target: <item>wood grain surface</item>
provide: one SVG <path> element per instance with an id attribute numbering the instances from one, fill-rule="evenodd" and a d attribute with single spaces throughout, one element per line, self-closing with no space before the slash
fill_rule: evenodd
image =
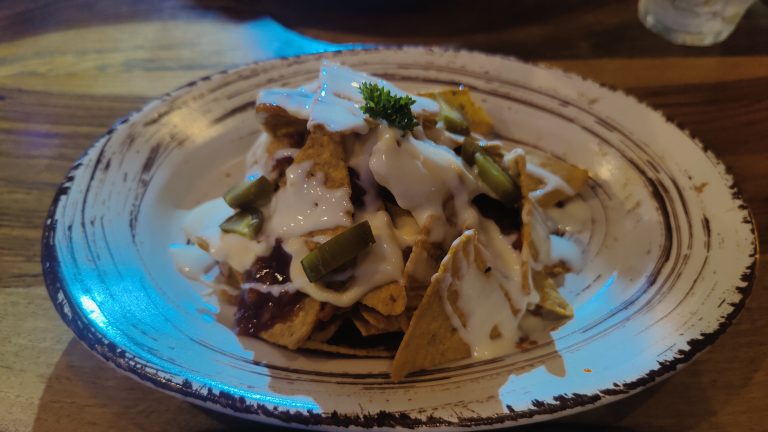
<path id="1" fill-rule="evenodd" d="M 212 414 L 142 385 L 118 373 L 82 347 L 52 309 L 40 275 L 39 246 L 42 224 L 55 189 L 70 166 L 111 124 L 150 99 L 197 77 L 246 62 L 344 47 L 336 44 L 413 43 L 445 44 L 519 56 L 561 67 L 623 90 L 656 107 L 702 140 L 731 170 L 757 221 L 763 251 L 768 243 L 768 7 L 758 2 L 750 9 L 736 32 L 724 44 L 706 49 L 672 46 L 644 29 L 637 20 L 635 2 L 602 0 L 493 2 L 489 1 L 307 1 L 144 0 L 124 1 L 74 0 L 60 1 L 0 1 L 0 384 L 0 431 L 155 431 L 261 430 L 257 427 Z M 553 424 L 537 426 L 528 430 L 687 431 L 768 431 L 764 415 L 768 406 L 768 298 L 766 277 L 759 277 L 744 311 L 724 337 L 694 363 L 665 382 L 628 399 Z M 762 255 L 758 275 L 767 274 L 766 254 Z"/>

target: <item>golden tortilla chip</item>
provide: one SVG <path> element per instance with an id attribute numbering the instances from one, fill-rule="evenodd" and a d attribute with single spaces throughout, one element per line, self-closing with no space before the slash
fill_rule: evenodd
<path id="1" fill-rule="evenodd" d="M 333 336 L 346 318 L 346 316 L 338 316 L 325 322 L 319 322 L 316 326 L 309 338 L 309 339 L 314 341 L 325 342 Z"/>
<path id="2" fill-rule="evenodd" d="M 475 247 L 476 231 L 469 231 L 461 236 L 453 243 L 446 256 L 441 263 L 412 319 L 393 361 L 392 370 L 393 380 L 399 381 L 412 372 L 425 369 L 448 362 L 468 358 L 471 354 L 470 347 L 466 344 L 454 327 L 446 310 L 442 292 L 442 285 L 446 283 L 451 285 L 461 281 L 454 279 L 454 274 L 460 271 L 465 256 L 462 252 L 466 247 Z M 449 294 L 447 301 L 453 309 L 458 312 L 458 307 Z"/>
<path id="3" fill-rule="evenodd" d="M 543 272 L 537 271 L 533 271 L 531 281 L 540 295 L 540 299 L 536 307 L 535 312 L 544 318 L 555 323 L 555 329 L 569 319 L 573 318 L 574 314 L 572 307 L 563 297 L 560 293 L 557 285 L 553 279 Z"/>
<path id="4" fill-rule="evenodd" d="M 267 151 L 267 155 L 270 156 L 279 149 L 291 147 L 298 148 L 304 143 L 308 132 L 307 127 L 307 120 L 294 117 L 287 112 L 284 108 L 271 104 L 256 104 L 256 110 L 257 114 L 261 119 L 261 123 L 263 127 L 274 139 L 270 141 Z"/>
<path id="5" fill-rule="evenodd" d="M 429 242 L 427 235 L 423 235 L 414 245 L 404 268 L 404 284 L 407 297 L 407 308 L 414 309 L 420 304 L 432 277 L 437 271 L 443 255 L 442 248 L 438 245 Z"/>
<path id="6" fill-rule="evenodd" d="M 311 175 L 323 175 L 325 179 L 325 186 L 329 189 L 345 188 L 351 193 L 350 182 L 341 135 L 321 130 L 314 130 L 308 136 L 304 145 L 294 158 L 294 165 L 308 161 L 312 161 L 313 163 L 310 169 Z"/>
<path id="7" fill-rule="evenodd" d="M 363 337 L 377 335 L 387 333 L 394 331 L 400 330 L 399 325 L 391 329 L 385 328 L 380 327 L 374 324 L 369 321 L 358 312 L 350 315 L 350 318 L 357 329 Z"/>
<path id="8" fill-rule="evenodd" d="M 302 343 L 308 339 L 316 324 L 321 307 L 321 303 L 310 297 L 306 297 L 301 302 L 296 313 L 288 321 L 277 323 L 271 328 L 259 333 L 260 337 L 270 342 L 284 346 L 290 349 L 297 349 Z"/>
<path id="9" fill-rule="evenodd" d="M 470 131 L 483 135 L 489 135 L 493 130 L 492 121 L 487 113 L 481 106 L 476 104 L 471 97 L 469 89 L 465 87 L 434 92 L 420 93 L 421 96 L 428 97 L 435 100 L 440 99 L 448 105 L 458 111 L 462 115 L 469 125 Z"/>
<path id="10" fill-rule="evenodd" d="M 531 237 L 530 226 L 530 213 L 532 210 L 532 203 L 528 195 L 530 191 L 528 188 L 533 184 L 528 180 L 526 168 L 527 164 L 527 155 L 521 152 L 512 158 L 508 159 L 506 168 L 508 173 L 512 176 L 516 184 L 520 185 L 521 189 L 521 217 L 522 223 L 521 232 L 523 249 L 521 270 L 522 276 L 522 288 L 525 295 L 530 294 L 532 288 L 528 282 L 528 273 L 530 270 Z"/>
<path id="11" fill-rule="evenodd" d="M 366 305 L 384 315 L 398 315 L 404 311 L 406 304 L 406 294 L 405 287 L 400 281 L 394 281 L 378 287 L 370 291 L 360 300 L 362 304 Z"/>
<path id="12" fill-rule="evenodd" d="M 397 316 L 396 317 L 399 324 L 402 332 L 406 332 L 408 329 L 414 312 L 407 309 L 403 313 Z"/>
<path id="13" fill-rule="evenodd" d="M 588 171 L 565 162 L 551 156 L 546 156 L 531 154 L 527 156 L 528 162 L 548 172 L 562 180 L 574 193 L 578 193 L 586 184 L 589 178 Z M 524 179 L 523 188 L 529 191 L 526 195 L 533 194 L 533 198 L 540 207 L 545 208 L 554 206 L 558 202 L 572 198 L 574 195 L 557 187 L 553 188 L 545 189 L 545 182 L 529 173 Z M 543 191 L 539 194 L 534 193 L 541 190 Z"/>
<path id="14" fill-rule="evenodd" d="M 527 171 L 527 163 L 518 163 L 518 168 L 520 172 L 523 197 L 522 224 L 523 256 L 524 262 L 522 267 L 523 277 L 523 284 L 526 289 L 536 289 L 540 298 L 535 310 L 544 318 L 553 321 L 555 328 L 574 316 L 573 309 L 561 295 L 552 277 L 547 272 L 547 268 L 543 271 L 537 271 L 532 268 L 530 263 L 538 260 L 539 254 L 533 234 L 534 230 L 542 230 L 541 226 L 535 225 L 537 203 L 528 198 L 530 193 L 539 186 L 536 181 L 532 180 Z M 550 271 L 563 270 L 556 265 L 551 267 Z"/>
<path id="15" fill-rule="evenodd" d="M 358 308 L 360 315 L 370 323 L 379 328 L 391 332 L 401 330 L 400 316 L 390 316 L 384 315 L 371 308 L 361 305 Z"/>
<path id="16" fill-rule="evenodd" d="M 321 303 L 321 309 L 318 315 L 318 319 L 321 321 L 328 321 L 336 315 L 339 310 L 335 305 L 328 303 Z"/>
<path id="17" fill-rule="evenodd" d="M 390 358 L 394 353 L 394 349 L 380 347 L 382 348 L 360 348 L 331 344 L 314 340 L 306 340 L 301 346 L 301 348 L 312 350 L 345 355 L 359 357 L 375 357 Z"/>
<path id="18" fill-rule="evenodd" d="M 242 274 L 234 269 L 225 262 L 219 262 L 218 265 L 220 273 L 219 277 L 223 280 L 226 285 L 233 288 L 232 292 L 224 289 L 216 289 L 219 300 L 230 305 L 237 306 L 239 299 L 241 286 L 243 282 L 243 278 Z"/>
<path id="19" fill-rule="evenodd" d="M 294 164 L 312 161 L 310 175 L 323 175 L 325 186 L 330 189 L 345 188 L 351 197 L 351 189 L 348 171 L 345 161 L 345 155 L 341 135 L 329 133 L 323 130 L 315 130 L 309 134 L 305 143 L 294 159 Z M 314 250 L 319 243 L 311 239 L 318 237 L 325 237 L 330 238 L 344 231 L 347 227 L 342 226 L 314 231 L 303 236 L 306 240 L 306 245 L 309 251 Z"/>

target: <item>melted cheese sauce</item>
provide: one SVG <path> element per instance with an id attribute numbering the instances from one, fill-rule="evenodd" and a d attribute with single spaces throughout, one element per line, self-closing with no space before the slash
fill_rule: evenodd
<path id="1" fill-rule="evenodd" d="M 558 230 L 567 234 L 582 232 L 589 228 L 592 221 L 592 215 L 588 205 L 584 201 L 577 199 L 572 199 L 565 203 L 564 207 L 554 207 L 543 210 L 551 223 L 554 229 Z"/>
<path id="2" fill-rule="evenodd" d="M 219 224 L 234 213 L 222 198 L 217 198 L 204 203 L 190 211 L 184 220 L 182 228 L 187 238 L 195 242 L 204 241 L 208 247 L 208 252 L 217 262 L 226 262 L 238 271 L 242 272 L 249 268 L 257 256 L 266 255 L 271 249 L 271 245 L 251 240 L 236 234 L 224 233 L 219 228 Z"/>
<path id="3" fill-rule="evenodd" d="M 263 103 L 278 106 L 284 109 L 294 117 L 302 119 L 309 119 L 312 105 L 317 86 L 317 83 L 311 83 L 295 89 L 283 88 L 265 89 L 260 91 L 258 97 L 258 103 Z"/>
<path id="4" fill-rule="evenodd" d="M 383 133 L 384 126 L 378 126 L 363 137 L 352 135 L 345 136 L 345 150 L 349 160 L 348 165 L 356 171 L 359 177 L 359 182 L 365 191 L 364 200 L 364 211 L 375 211 L 382 207 L 382 203 L 378 196 L 378 186 L 369 165 L 369 161 L 374 147 L 381 139 Z"/>
<path id="5" fill-rule="evenodd" d="M 353 208 L 347 190 L 341 188 L 337 189 L 329 189 L 324 186 L 324 179 L 322 175 L 308 176 L 312 163 L 308 161 L 300 164 L 292 164 L 286 171 L 286 184 L 278 190 L 271 200 L 266 213 L 266 232 L 277 238 L 288 238 L 302 235 L 313 231 L 351 225 L 352 220 L 351 216 Z"/>
<path id="6" fill-rule="evenodd" d="M 402 96 L 408 94 L 386 81 L 335 63 L 323 60 L 317 82 L 295 89 L 279 89 L 261 90 L 256 102 L 280 106 L 297 118 L 307 119 L 309 129 L 319 125 L 331 132 L 352 132 L 363 134 L 369 129 L 365 114 L 359 108 L 364 102 L 359 90 L 361 83 L 366 82 L 375 83 L 389 90 L 395 95 Z M 439 107 L 434 100 L 412 95 L 416 102 L 411 109 L 417 115 L 439 112 Z"/>
<path id="7" fill-rule="evenodd" d="M 462 247 L 460 243 L 470 242 L 469 246 L 474 246 L 473 242 L 478 233 L 474 230 L 470 230 L 461 235 L 453 244 L 460 247 L 466 259 L 456 260 L 460 265 L 454 277 L 446 276 L 439 288 L 445 309 L 453 326 L 470 348 L 473 358 L 478 359 L 492 358 L 510 352 L 520 337 L 518 323 L 524 314 L 524 309 L 505 311 L 498 308 L 509 307 L 504 291 L 512 291 L 518 300 L 524 300 L 519 277 L 516 285 L 512 286 L 496 271 L 479 268 L 475 262 L 479 258 L 487 262 L 492 256 L 492 252 L 487 251 L 482 245 L 478 247 Z M 449 288 L 457 294 L 456 305 L 464 318 L 464 324 L 449 302 Z"/>
<path id="8" fill-rule="evenodd" d="M 407 133 L 403 136 L 400 130 L 390 128 L 382 130 L 379 142 L 374 146 L 369 163 L 370 168 L 376 181 L 388 189 L 394 196 L 399 206 L 411 212 L 419 225 L 428 229 L 430 241 L 441 241 L 447 237 L 454 237 L 451 232 L 458 230 L 450 226 L 472 226 L 478 214 L 469 205 L 471 198 L 480 190 L 477 179 L 456 154 L 448 148 L 426 140 L 420 140 Z M 457 220 L 451 225 L 446 211 L 450 211 Z M 452 205 L 453 209 L 445 209 L 445 204 Z"/>
<path id="9" fill-rule="evenodd" d="M 270 144 L 275 138 L 268 133 L 262 132 L 259 136 L 246 155 L 246 167 L 247 171 L 246 178 L 256 178 L 263 175 L 275 182 L 278 177 L 278 171 L 274 169 L 275 163 L 278 160 L 285 157 L 295 157 L 299 150 L 295 148 L 282 148 L 269 155 L 267 150 Z"/>
<path id="10" fill-rule="evenodd" d="M 347 307 L 356 303 L 366 294 L 373 289 L 388 283 L 401 280 L 404 266 L 401 249 L 388 214 L 384 211 L 378 211 L 366 217 L 369 222 L 376 241 L 373 245 L 357 257 L 357 263 L 352 273 L 352 283 L 342 291 L 331 290 L 319 284 L 309 282 L 301 264 L 301 259 L 309 253 L 305 240 L 297 237 L 287 240 L 283 245 L 284 249 L 293 256 L 290 267 L 291 282 L 283 285 L 266 286 L 262 284 L 245 284 L 244 288 L 253 288 L 276 295 L 281 291 L 301 291 L 319 301 L 326 302 L 341 307 Z"/>
<path id="11" fill-rule="evenodd" d="M 532 192 L 530 197 L 535 198 L 546 194 L 553 190 L 558 189 L 564 192 L 570 196 L 575 195 L 575 191 L 562 179 L 558 176 L 528 161 L 526 167 L 528 174 L 537 178 L 544 183 L 544 187 Z"/>

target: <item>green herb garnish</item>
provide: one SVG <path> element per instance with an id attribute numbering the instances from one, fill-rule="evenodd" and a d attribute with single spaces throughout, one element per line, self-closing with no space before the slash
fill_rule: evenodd
<path id="1" fill-rule="evenodd" d="M 374 83 L 364 82 L 360 86 L 360 91 L 365 103 L 360 109 L 366 114 L 373 118 L 385 120 L 389 125 L 405 131 L 409 131 L 419 125 L 411 109 L 416 101 L 408 95 L 402 96 L 398 96 L 393 94 L 387 89 Z"/>

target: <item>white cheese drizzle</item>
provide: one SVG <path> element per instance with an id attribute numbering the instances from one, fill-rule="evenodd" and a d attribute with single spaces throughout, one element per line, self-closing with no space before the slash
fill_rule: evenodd
<path id="1" fill-rule="evenodd" d="M 353 210 L 348 191 L 344 188 L 332 189 L 325 188 L 323 175 L 309 176 L 312 161 L 292 165 L 285 171 L 286 183 L 272 198 L 266 212 L 265 232 L 276 238 L 281 238 L 285 239 L 306 234 L 313 231 L 351 225 L 352 220 L 351 215 Z"/>
<path id="2" fill-rule="evenodd" d="M 445 309 L 452 324 L 462 339 L 469 347 L 473 358 L 478 359 L 492 358 L 510 352 L 514 347 L 520 336 L 518 323 L 524 314 L 525 309 L 511 310 L 499 310 L 509 305 L 503 290 L 511 290 L 503 285 L 509 282 L 500 279 L 499 272 L 489 271 L 478 267 L 477 262 L 478 258 L 488 262 L 491 255 L 481 244 L 474 244 L 478 233 L 474 230 L 468 230 L 453 242 L 452 248 L 456 248 L 455 264 L 460 265 L 457 273 L 445 275 L 439 288 Z M 464 324 L 449 302 L 449 288 L 457 293 L 456 305 L 464 318 Z M 523 296 L 519 279 L 513 290 L 518 298 Z M 494 328 L 498 333 L 496 338 L 491 337 Z"/>
<path id="3" fill-rule="evenodd" d="M 386 81 L 335 63 L 323 60 L 317 82 L 295 89 L 284 89 L 262 90 L 256 102 L 280 106 L 297 118 L 308 119 L 308 128 L 320 125 L 330 132 L 352 132 L 363 134 L 368 131 L 366 116 L 359 108 L 364 102 L 359 90 L 360 86 L 363 82 L 375 83 L 389 90 L 397 96 L 403 96 L 408 94 Z M 424 97 L 412 96 L 416 102 L 412 107 L 413 112 L 417 115 L 439 112 L 439 107 L 435 101 Z"/>

